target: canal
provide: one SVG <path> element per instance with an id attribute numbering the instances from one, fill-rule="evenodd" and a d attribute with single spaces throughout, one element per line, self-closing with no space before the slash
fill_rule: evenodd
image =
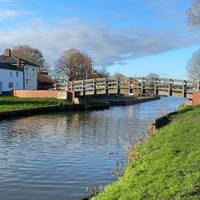
<path id="1" fill-rule="evenodd" d="M 115 180 L 114 172 L 118 163 L 120 168 L 127 164 L 127 153 L 128 147 L 146 136 L 146 131 L 149 124 L 156 118 L 169 112 L 176 110 L 185 100 L 181 98 L 165 97 L 158 100 L 136 105 L 113 107 L 109 110 L 86 112 L 79 112 L 60 114 L 44 115 L 22 118 L 0 122 L 0 199 L 7 200 L 77 200 L 86 195 L 86 188 L 92 188 L 96 186 L 109 184 Z"/>

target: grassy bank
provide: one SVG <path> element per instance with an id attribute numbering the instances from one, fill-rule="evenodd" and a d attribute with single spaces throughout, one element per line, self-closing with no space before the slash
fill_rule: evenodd
<path id="1" fill-rule="evenodd" d="M 193 107 L 195 108 L 184 110 L 185 112 L 179 112 L 170 124 L 160 130 L 155 134 L 150 135 L 146 141 L 137 145 L 137 146 L 130 150 L 131 159 L 123 177 L 122 177 L 115 183 L 105 188 L 105 191 L 95 198 L 95 200 L 144 200 L 148 199 L 153 200 L 195 200 L 200 199 L 200 107 Z"/>
<path id="2" fill-rule="evenodd" d="M 0 112 L 11 111 L 18 110 L 22 110 L 34 108 L 46 107 L 50 106 L 65 105 L 70 104 L 72 103 L 65 101 L 67 100 L 61 100 L 45 98 L 25 98 L 7 97 L 0 97 Z"/>

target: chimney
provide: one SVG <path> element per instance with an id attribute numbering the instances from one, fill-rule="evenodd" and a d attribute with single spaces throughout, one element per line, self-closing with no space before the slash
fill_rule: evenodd
<path id="1" fill-rule="evenodd" d="M 17 58 L 17 67 L 21 67 L 21 59 L 19 58 Z"/>
<path id="2" fill-rule="evenodd" d="M 12 53 L 11 49 L 8 48 L 4 50 L 4 56 L 10 57 L 11 55 L 12 57 Z"/>

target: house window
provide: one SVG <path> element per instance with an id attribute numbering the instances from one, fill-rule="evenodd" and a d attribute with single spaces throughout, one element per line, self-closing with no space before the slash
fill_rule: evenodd
<path id="1" fill-rule="evenodd" d="M 35 69 L 32 69 L 33 75 L 34 78 L 35 76 Z"/>
<path id="2" fill-rule="evenodd" d="M 2 93 L 2 81 L 0 81 L 0 96 Z"/>
<path id="3" fill-rule="evenodd" d="M 13 74 L 12 73 L 11 71 L 10 74 L 11 78 Z"/>
<path id="4" fill-rule="evenodd" d="M 8 88 L 9 87 L 11 90 L 13 87 L 13 82 L 9 82 Z"/>
<path id="5" fill-rule="evenodd" d="M 26 86 L 28 85 L 28 79 L 25 80 Z"/>
<path id="6" fill-rule="evenodd" d="M 17 73 L 16 71 L 16 77 L 20 76 L 19 75 L 18 71 Z"/>
<path id="7" fill-rule="evenodd" d="M 28 77 L 28 68 L 25 68 L 26 73 L 26 77 Z"/>

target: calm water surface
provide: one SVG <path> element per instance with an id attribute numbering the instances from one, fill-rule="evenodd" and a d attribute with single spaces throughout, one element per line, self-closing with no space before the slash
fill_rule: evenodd
<path id="1" fill-rule="evenodd" d="M 43 115 L 0 122 L 0 199 L 5 200 L 77 200 L 86 195 L 86 188 L 95 186 L 108 184 L 115 180 L 113 173 L 116 167 L 118 160 L 123 166 L 127 161 L 127 148 L 132 144 L 145 137 L 148 125 L 156 118 L 168 112 L 173 111 L 180 105 L 184 103 L 184 99 L 168 97 L 157 101 L 122 107 L 113 107 L 109 110 L 47 115 Z"/>

